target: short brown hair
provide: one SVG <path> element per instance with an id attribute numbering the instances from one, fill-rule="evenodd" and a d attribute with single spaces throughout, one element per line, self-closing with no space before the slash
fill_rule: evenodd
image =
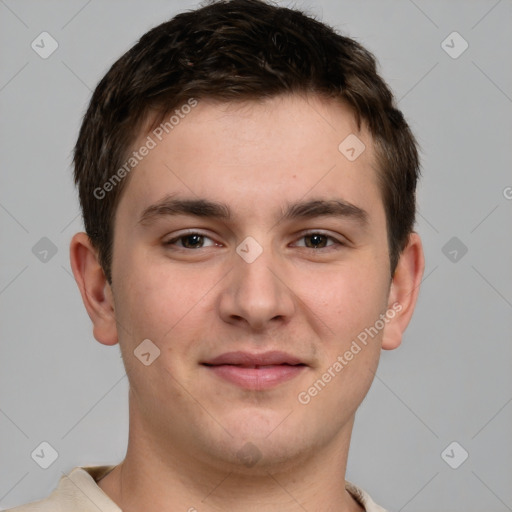
<path id="1" fill-rule="evenodd" d="M 263 99 L 290 93 L 312 93 L 340 100 L 352 108 L 359 127 L 364 123 L 372 134 L 379 170 L 378 177 L 386 214 L 391 272 L 393 274 L 401 252 L 407 243 L 415 221 L 415 192 L 419 171 L 417 144 L 401 112 L 396 108 L 391 91 L 377 72 L 374 56 L 352 39 L 338 34 L 330 27 L 299 11 L 273 5 L 260 0 L 223 0 L 210 3 L 193 11 L 182 13 L 149 31 L 113 65 L 95 89 L 82 124 L 74 152 L 74 178 L 77 185 L 86 231 L 96 249 L 107 279 L 111 282 L 112 249 L 115 212 L 127 180 L 121 168 L 144 123 L 152 114 L 156 125 L 177 107 L 195 99 L 207 98 L 228 102 Z M 120 183 L 111 183 L 116 175 Z"/>

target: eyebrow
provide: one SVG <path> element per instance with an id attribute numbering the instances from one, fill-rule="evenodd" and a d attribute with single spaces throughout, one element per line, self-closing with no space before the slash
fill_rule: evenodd
<path id="1" fill-rule="evenodd" d="M 291 220 L 303 218 L 312 218 L 322 216 L 331 216 L 356 220 L 361 224 L 366 225 L 368 221 L 368 214 L 365 210 L 346 201 L 339 199 L 333 200 L 313 200 L 289 204 L 285 210 L 280 220 Z"/>
<path id="2" fill-rule="evenodd" d="M 232 217 L 230 207 L 223 203 L 202 199 L 173 198 L 172 196 L 167 196 L 157 202 L 147 207 L 142 213 L 138 222 L 141 224 L 146 225 L 160 218 L 171 216 L 184 215 L 224 220 L 228 220 Z M 277 223 L 288 220 L 307 219 L 323 216 L 330 216 L 355 220 L 362 225 L 366 225 L 368 221 L 368 213 L 361 208 L 341 199 L 325 200 L 316 199 L 312 200 L 290 203 L 283 209 Z"/>
<path id="3" fill-rule="evenodd" d="M 139 224 L 148 224 L 160 217 L 184 215 L 228 220 L 231 216 L 229 207 L 224 204 L 204 199 L 178 199 L 171 196 L 167 196 L 156 203 L 151 205 L 144 210 L 139 220 Z"/>

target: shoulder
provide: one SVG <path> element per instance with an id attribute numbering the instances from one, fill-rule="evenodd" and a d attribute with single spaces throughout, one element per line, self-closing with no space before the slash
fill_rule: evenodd
<path id="1" fill-rule="evenodd" d="M 48 497 L 43 499 L 9 509 L 6 512 L 96 512 L 101 509 L 104 512 L 122 512 L 119 508 L 101 489 L 96 482 L 116 466 L 91 466 L 89 467 L 76 467 L 68 474 L 61 477 L 57 486 Z"/>
<path id="2" fill-rule="evenodd" d="M 345 485 L 346 490 L 353 496 L 355 500 L 359 502 L 364 508 L 366 512 L 387 512 L 387 510 L 376 504 L 365 490 L 347 481 L 346 480 Z"/>

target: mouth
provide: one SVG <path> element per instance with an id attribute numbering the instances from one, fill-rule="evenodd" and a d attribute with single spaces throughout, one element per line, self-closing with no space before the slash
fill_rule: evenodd
<path id="1" fill-rule="evenodd" d="M 273 388 L 286 381 L 293 379 L 303 372 L 308 366 L 297 358 L 283 352 L 273 351 L 259 354 L 244 352 L 229 352 L 216 357 L 201 364 L 216 377 L 246 389 L 263 390 Z"/>

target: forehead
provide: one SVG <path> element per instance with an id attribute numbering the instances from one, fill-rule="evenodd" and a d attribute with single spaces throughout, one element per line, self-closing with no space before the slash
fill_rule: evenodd
<path id="1" fill-rule="evenodd" d="M 150 146 L 131 173 L 118 210 L 129 204 L 132 211 L 140 211 L 167 194 L 181 194 L 230 203 L 235 214 L 237 209 L 257 215 L 269 209 L 273 203 L 294 202 L 309 195 L 329 199 L 329 195 L 341 195 L 349 202 L 375 203 L 380 201 L 372 140 L 365 128 L 359 130 L 351 109 L 338 101 L 309 96 L 288 95 L 276 97 L 262 101 L 223 103 L 206 100 L 198 101 L 193 108 L 175 109 L 164 122 L 149 132 L 143 131 L 134 145 L 133 151 Z"/>

